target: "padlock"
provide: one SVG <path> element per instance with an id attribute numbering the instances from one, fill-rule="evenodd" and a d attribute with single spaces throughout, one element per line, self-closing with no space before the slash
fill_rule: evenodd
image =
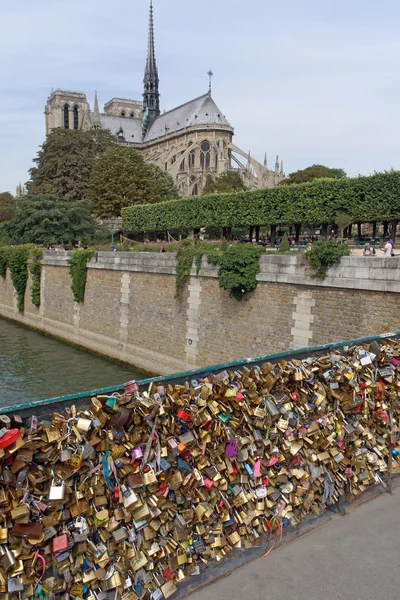
<path id="1" fill-rule="evenodd" d="M 23 579 L 22 577 L 16 577 L 12 578 L 8 578 L 8 584 L 7 589 L 9 593 L 11 593 L 20 592 L 24 590 L 24 586 Z"/>
<path id="2" fill-rule="evenodd" d="M 155 471 L 149 464 L 145 466 L 146 471 L 144 472 L 142 476 L 144 485 L 150 485 L 157 482 L 157 477 Z"/>
<path id="3" fill-rule="evenodd" d="M 68 538 L 67 534 L 63 534 L 53 539 L 52 546 L 54 554 L 62 552 L 68 549 Z"/>
<path id="4" fill-rule="evenodd" d="M 75 471 L 79 470 L 82 464 L 83 460 L 83 449 L 82 447 L 78 449 L 70 456 L 69 463 L 71 466 L 73 471 Z"/>
<path id="5" fill-rule="evenodd" d="M 94 517 L 93 517 L 96 527 L 100 527 L 104 525 L 108 522 L 109 518 L 109 511 L 105 509 L 94 514 Z"/>
<path id="6" fill-rule="evenodd" d="M 117 543 L 119 543 L 125 540 L 129 537 L 127 529 L 124 527 L 122 528 L 120 528 L 112 532 L 112 535 L 114 539 Z"/>
<path id="7" fill-rule="evenodd" d="M 138 502 L 138 498 L 134 492 L 130 489 L 129 489 L 124 485 L 120 487 L 122 492 L 123 498 L 123 504 L 125 508 L 129 508 L 129 507 L 134 505 Z"/>
<path id="8" fill-rule="evenodd" d="M 48 496 L 50 501 L 63 500 L 65 499 L 66 486 L 64 481 L 60 482 L 58 485 L 55 483 L 55 479 L 52 479 L 50 487 L 49 496 Z"/>
<path id="9" fill-rule="evenodd" d="M 143 457 L 143 453 L 141 447 L 139 446 L 132 450 L 131 455 L 133 460 L 137 460 Z"/>
<path id="10" fill-rule="evenodd" d="M 68 462 L 72 455 L 73 449 L 69 447 L 65 448 L 62 448 L 60 452 L 60 461 L 63 462 Z"/>
<path id="11" fill-rule="evenodd" d="M 207 551 L 206 550 L 206 545 L 203 539 L 197 536 L 193 538 L 193 544 L 194 552 L 197 554 L 202 554 Z"/>

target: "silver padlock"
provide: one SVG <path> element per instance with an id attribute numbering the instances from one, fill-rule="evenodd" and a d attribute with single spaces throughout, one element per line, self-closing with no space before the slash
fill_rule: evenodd
<path id="1" fill-rule="evenodd" d="M 60 456 L 60 462 L 66 462 L 70 459 L 72 455 L 73 449 L 69 447 L 61 449 Z"/>
<path id="2" fill-rule="evenodd" d="M 22 577 L 16 577 L 14 578 L 9 578 L 8 580 L 8 584 L 7 588 L 9 593 L 24 591 L 24 585 Z"/>
<path id="3" fill-rule="evenodd" d="M 66 488 L 65 482 L 63 481 L 58 485 L 56 485 L 54 477 L 51 483 L 49 495 L 49 500 L 64 500 L 65 496 Z"/>
<path id="4" fill-rule="evenodd" d="M 117 543 L 121 542 L 127 539 L 129 536 L 127 529 L 124 527 L 123 527 L 116 530 L 112 533 L 112 535 L 114 539 Z"/>

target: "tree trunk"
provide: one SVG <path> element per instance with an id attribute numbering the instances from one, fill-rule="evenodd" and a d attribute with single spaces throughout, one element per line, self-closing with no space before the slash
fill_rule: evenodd
<path id="1" fill-rule="evenodd" d="M 224 237 L 226 240 L 227 234 L 227 228 L 222 228 L 222 234 L 221 238 L 223 241 Z"/>
<path id="2" fill-rule="evenodd" d="M 255 232 L 256 242 L 258 244 L 260 237 L 260 226 L 256 226 L 255 228 Z"/>
<path id="3" fill-rule="evenodd" d="M 348 227 L 348 234 L 350 238 L 352 235 L 352 225 L 351 223 Z"/>
<path id="4" fill-rule="evenodd" d="M 233 228 L 229 227 L 227 228 L 226 229 L 226 239 L 229 243 L 232 239 L 232 229 Z"/>
<path id="5" fill-rule="evenodd" d="M 375 240 L 377 233 L 377 223 L 375 220 L 372 224 L 372 238 Z"/>
<path id="6" fill-rule="evenodd" d="M 397 226 L 398 221 L 397 220 L 393 220 L 391 223 L 391 236 L 393 241 L 395 241 L 396 236 Z"/>
<path id="7" fill-rule="evenodd" d="M 327 238 L 328 232 L 328 224 L 323 224 L 321 228 L 321 237 L 326 238 Z"/>
<path id="8" fill-rule="evenodd" d="M 292 234 L 293 227 L 291 224 L 289 227 L 289 236 L 293 235 Z"/>
<path id="9" fill-rule="evenodd" d="M 348 227 L 345 227 L 343 231 L 343 238 L 347 238 L 348 236 Z"/>
<path id="10" fill-rule="evenodd" d="M 360 238 L 362 235 L 361 223 L 357 223 L 357 236 Z"/>
<path id="11" fill-rule="evenodd" d="M 249 240 L 252 244 L 253 239 L 254 227 L 255 226 L 251 226 L 249 230 Z"/>
<path id="12" fill-rule="evenodd" d="M 383 235 L 384 237 L 388 235 L 389 222 L 388 221 L 384 221 L 383 224 Z"/>
<path id="13" fill-rule="evenodd" d="M 270 245 L 273 249 L 275 246 L 276 230 L 276 226 L 271 226 L 271 240 Z"/>
<path id="14" fill-rule="evenodd" d="M 199 237 L 198 237 L 200 233 L 200 228 L 196 228 L 193 230 L 194 238 L 194 244 L 198 244 L 200 241 Z"/>
<path id="15" fill-rule="evenodd" d="M 296 224 L 295 227 L 295 238 L 297 244 L 299 242 L 299 238 L 301 233 L 301 224 Z"/>

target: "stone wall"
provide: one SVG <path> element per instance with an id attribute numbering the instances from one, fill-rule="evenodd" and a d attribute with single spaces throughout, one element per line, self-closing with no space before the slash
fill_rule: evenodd
<path id="1" fill-rule="evenodd" d="M 98 260 L 90 262 L 84 304 L 78 305 L 73 300 L 66 253 L 47 252 L 43 259 L 40 309 L 35 308 L 30 301 L 30 281 L 27 288 L 24 315 L 18 314 L 14 291 L 9 273 L 4 280 L 0 278 L 0 315 L 108 356 L 130 363 L 142 369 L 161 374 L 285 350 L 387 332 L 400 330 L 400 259 L 344 257 L 340 266 L 331 269 L 325 282 L 314 280 L 307 273 L 300 256 L 262 256 L 258 288 L 242 302 L 229 298 L 228 292 L 220 290 L 217 269 L 204 260 L 198 277 L 194 270 L 179 299 L 175 299 L 175 258 L 169 254 L 99 253 Z"/>

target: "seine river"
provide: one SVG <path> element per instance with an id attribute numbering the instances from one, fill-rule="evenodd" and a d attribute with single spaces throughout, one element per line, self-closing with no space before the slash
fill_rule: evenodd
<path id="1" fill-rule="evenodd" d="M 45 336 L 19 325 L 0 318 L 0 406 L 7 406 L 99 388 L 122 384 L 132 379 L 143 379 L 149 375 L 131 367 L 122 365 L 102 358 Z"/>

